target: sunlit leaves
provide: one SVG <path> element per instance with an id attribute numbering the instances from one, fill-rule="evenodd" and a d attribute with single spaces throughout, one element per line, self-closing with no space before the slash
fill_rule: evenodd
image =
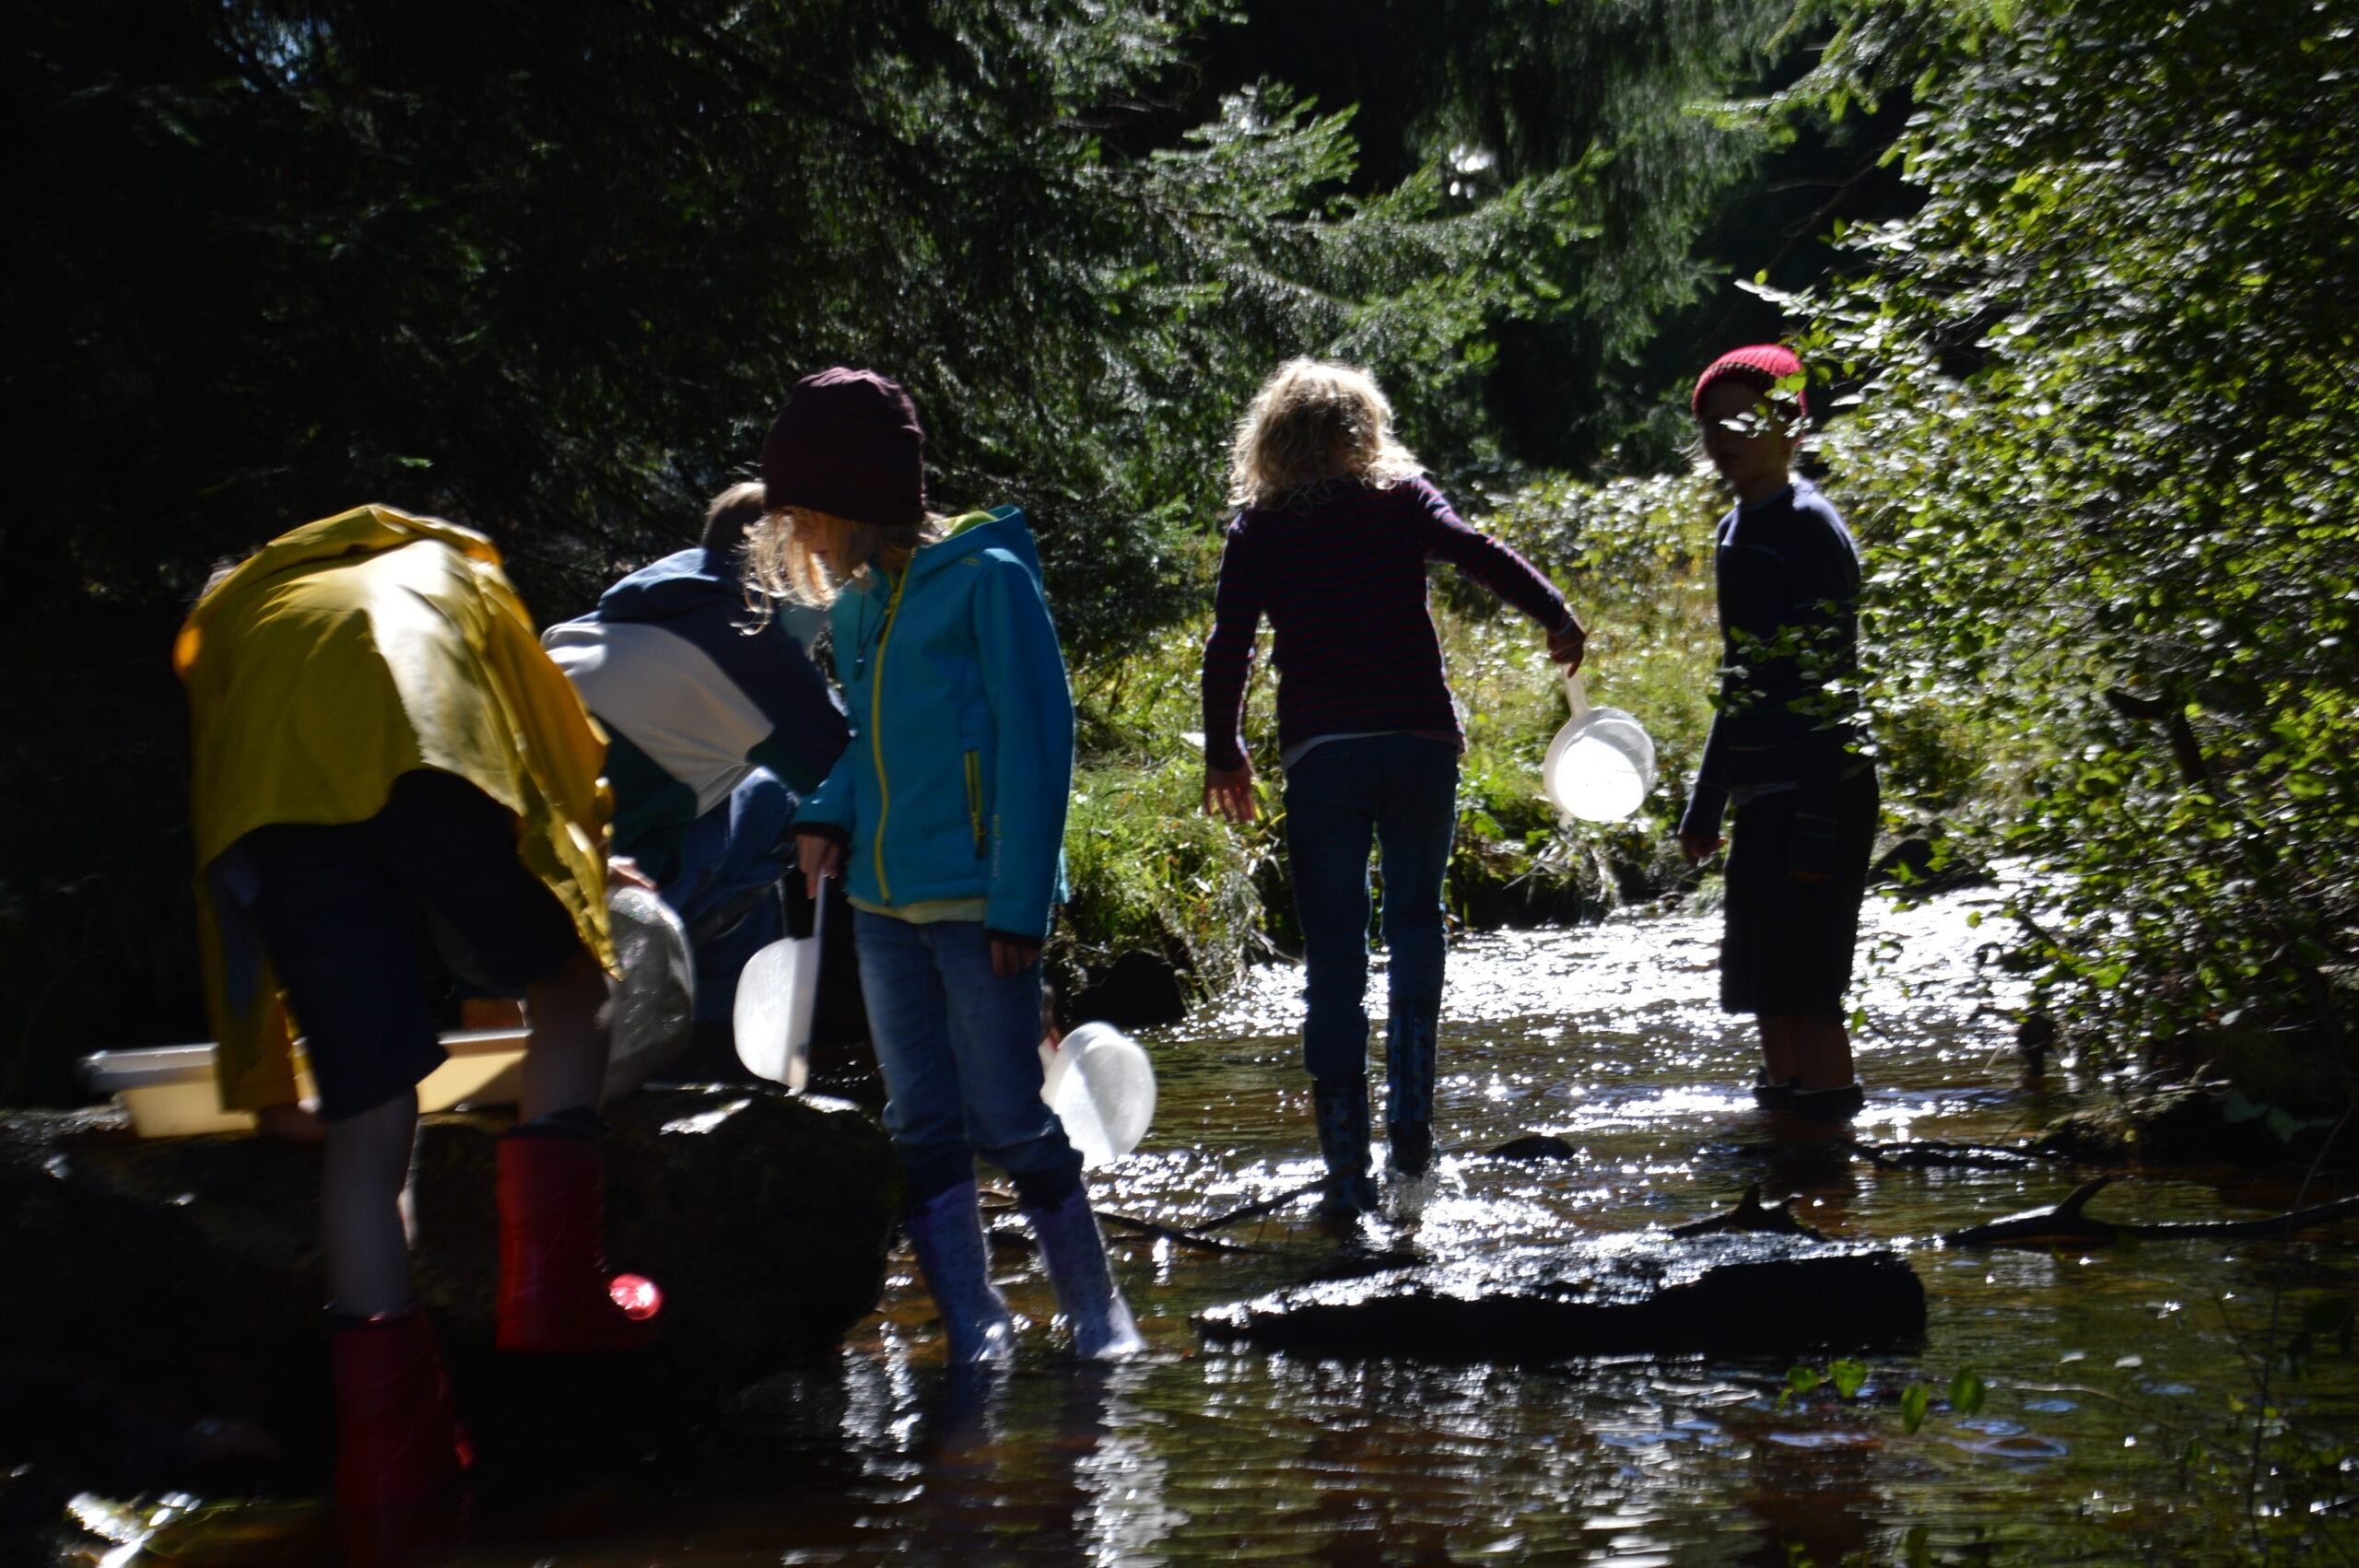
<path id="1" fill-rule="evenodd" d="M 2350 962 L 2359 914 L 2342 843 L 2359 795 L 2359 664 L 2349 643 L 2351 562 L 2359 556 L 2359 486 L 2352 462 L 2359 259 L 2347 215 L 2359 207 L 2359 154 L 2343 128 L 2359 117 L 2359 77 L 2318 69 L 2335 7 L 2027 0 L 2007 16 L 1896 0 L 1832 0 L 1844 29 L 1820 74 L 1796 91 L 1879 90 L 1904 57 L 1926 63 L 1904 158 L 1928 200 L 1912 218 L 1846 230 L 1864 271 L 1796 308 L 1814 317 L 1813 358 L 1858 379 L 1857 404 L 1826 440 L 1846 506 L 1884 559 L 1869 616 L 1888 649 L 1878 705 L 1890 708 L 1924 670 L 1976 694 L 1987 729 L 2017 736 L 2047 759 L 2007 836 L 2008 850 L 2065 872 L 2016 900 L 2023 952 L 2102 1051 L 2234 1024 L 2294 1040 L 2334 1036 L 2325 970 Z M 2099 699 L 2112 686 L 2142 693 L 2154 717 L 2131 720 Z"/>

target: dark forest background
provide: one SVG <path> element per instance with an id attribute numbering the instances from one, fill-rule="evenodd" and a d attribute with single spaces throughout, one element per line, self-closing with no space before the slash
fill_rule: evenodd
<path id="1" fill-rule="evenodd" d="M 1466 498 L 1644 478 L 1684 464 L 1685 380 L 1721 347 L 1784 334 L 1813 350 L 1856 519 L 1897 565 L 1880 586 L 1887 703 L 1991 692 L 1982 723 L 2045 737 L 1978 830 L 2070 872 L 2077 905 L 2024 912 L 2016 953 L 2092 1020 L 2136 1036 L 2246 1024 L 2340 1054 L 2353 935 L 2354 804 L 2351 466 L 2354 174 L 2349 6 L 2067 0 L 759 0 L 751 4 L 85 0 L 13 6 L 12 419 L 8 741 L 0 765 L 0 1102 L 69 1097 L 73 1056 L 201 1032 L 187 909 L 183 717 L 165 649 L 206 568 L 301 521 L 375 498 L 487 531 L 545 622 L 579 612 L 611 576 L 694 537 L 705 497 L 745 474 L 786 386 L 828 363 L 873 364 L 907 382 L 925 414 L 938 503 L 1021 502 L 1038 528 L 1071 658 L 1087 669 L 1201 612 L 1229 422 L 1275 362 L 1304 351 L 1365 362 L 1394 394 L 1409 442 Z"/>

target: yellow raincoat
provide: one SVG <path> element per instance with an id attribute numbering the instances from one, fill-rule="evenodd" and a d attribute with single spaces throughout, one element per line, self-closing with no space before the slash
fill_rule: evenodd
<path id="1" fill-rule="evenodd" d="M 252 928 L 231 848 L 251 829 L 276 823 L 345 824 L 374 817 L 401 774 L 426 766 L 461 776 L 517 814 L 520 860 L 567 907 L 586 947 L 614 967 L 604 902 L 604 844 L 610 802 L 601 779 L 606 742 L 545 651 L 487 538 L 449 522 L 369 505 L 292 530 L 244 562 L 201 600 L 179 634 L 173 657 L 191 705 L 199 933 L 223 1108 L 251 1109 L 296 1098 L 290 1050 L 294 1027 Z"/>

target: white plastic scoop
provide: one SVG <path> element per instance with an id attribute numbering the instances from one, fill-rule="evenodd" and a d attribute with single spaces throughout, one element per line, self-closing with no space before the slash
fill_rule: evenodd
<path id="1" fill-rule="evenodd" d="M 1088 1022 L 1065 1036 L 1058 1047 L 1039 1047 L 1044 1073 L 1042 1098 L 1058 1116 L 1069 1141 L 1081 1154 L 1086 1168 L 1098 1168 L 1117 1162 L 1134 1149 L 1151 1124 L 1156 1098 L 1156 1084 L 1148 1054 L 1136 1042 L 1109 1024 Z"/>
<path id="2" fill-rule="evenodd" d="M 1619 708 L 1592 707 L 1588 701 L 1582 676 L 1576 671 L 1564 677 L 1570 714 L 1553 740 L 1543 764 L 1543 792 L 1562 815 L 1578 820 L 1603 823 L 1622 821 L 1637 811 L 1656 781 L 1655 748 L 1641 723 Z"/>
<path id="3" fill-rule="evenodd" d="M 808 1082 L 813 1022 L 818 992 L 827 899 L 824 882 L 815 901 L 812 931 L 806 938 L 785 938 L 763 947 L 747 961 L 740 974 L 733 1013 L 735 1047 L 743 1065 L 752 1073 L 800 1093 Z"/>

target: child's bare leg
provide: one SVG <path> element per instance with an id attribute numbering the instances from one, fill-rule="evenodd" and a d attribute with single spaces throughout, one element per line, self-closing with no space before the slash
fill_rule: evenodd
<path id="1" fill-rule="evenodd" d="M 1757 1023 L 1761 1037 L 1765 1080 L 1771 1084 L 1783 1085 L 1798 1074 L 1798 1068 L 1793 1042 L 1793 1019 L 1788 1016 L 1765 1014 L 1758 1017 Z"/>
<path id="2" fill-rule="evenodd" d="M 608 1053 L 609 989 L 604 971 L 593 955 L 582 948 L 554 973 L 527 989 L 531 1039 L 524 1061 L 520 1113 L 526 1122 L 557 1112 L 583 1107 L 594 1113 L 601 1100 Z"/>
<path id="3" fill-rule="evenodd" d="M 417 1115 L 416 1092 L 407 1091 L 352 1117 L 326 1124 L 322 1166 L 323 1246 L 331 1301 L 338 1312 L 362 1317 L 402 1312 L 411 1299 L 404 1196 L 410 1174 Z"/>
<path id="4" fill-rule="evenodd" d="M 1855 1079 L 1855 1069 L 1846 1025 L 1839 1014 L 1799 1015 L 1788 1020 L 1792 1059 L 1802 1087 L 1806 1090 L 1838 1088 L 1850 1084 Z"/>

